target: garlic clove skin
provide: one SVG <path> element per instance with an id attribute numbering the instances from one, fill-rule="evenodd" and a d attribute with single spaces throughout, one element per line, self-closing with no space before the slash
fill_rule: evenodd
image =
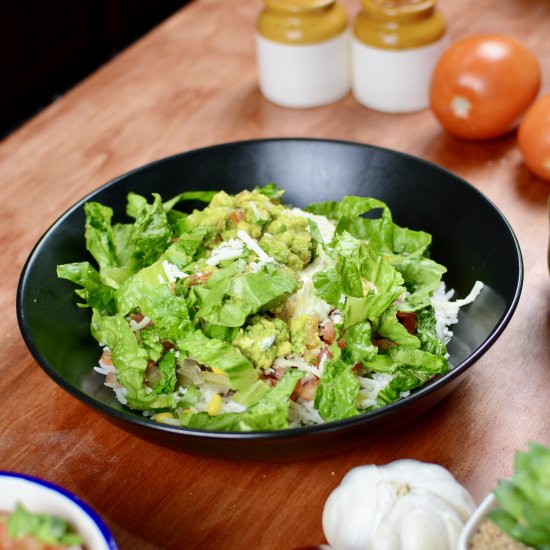
<path id="1" fill-rule="evenodd" d="M 464 524 L 475 508 L 475 504 L 469 492 L 457 482 L 447 469 L 437 465 L 407 459 L 398 461 L 382 466 L 371 465 L 356 467 L 346 474 L 341 483 L 328 497 L 323 512 L 323 528 L 327 539 L 334 550 L 455 550 L 459 536 Z"/>
<path id="2" fill-rule="evenodd" d="M 459 537 L 465 522 L 452 506 L 434 496 L 428 497 L 411 494 L 408 498 L 403 498 L 398 501 L 391 511 L 384 525 L 391 526 L 394 532 L 400 533 L 399 545 L 395 547 L 404 550 L 424 550 L 455 549 Z"/>

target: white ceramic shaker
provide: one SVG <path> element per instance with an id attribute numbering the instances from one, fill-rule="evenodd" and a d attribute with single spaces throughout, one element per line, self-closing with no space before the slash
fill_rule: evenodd
<path id="1" fill-rule="evenodd" d="M 264 0 L 265 6 L 258 18 L 256 39 L 259 83 L 263 95 L 272 102 L 285 107 L 298 108 L 316 107 L 337 101 L 349 93 L 350 86 L 349 37 L 347 13 L 343 7 L 334 0 Z"/>
<path id="2" fill-rule="evenodd" d="M 363 105 L 378 111 L 394 113 L 418 111 L 429 107 L 429 86 L 434 66 L 447 46 L 446 27 L 444 19 L 437 9 L 435 0 L 362 0 L 362 9 L 355 18 L 352 35 L 352 88 L 354 97 Z"/>

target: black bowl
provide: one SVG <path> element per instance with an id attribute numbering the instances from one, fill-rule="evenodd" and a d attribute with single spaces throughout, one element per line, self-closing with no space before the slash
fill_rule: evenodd
<path id="1" fill-rule="evenodd" d="M 58 219 L 40 240 L 30 255 L 20 278 L 17 301 L 18 319 L 23 336 L 32 354 L 47 374 L 72 395 L 121 426 L 141 437 L 194 453 L 241 459 L 289 460 L 325 454 L 364 442 L 378 435 L 400 427 L 433 406 L 457 386 L 463 373 L 492 346 L 508 323 L 518 303 L 523 279 L 522 257 L 516 237 L 507 221 L 492 203 L 471 185 L 452 174 L 428 162 L 390 150 L 356 143 L 308 139 L 269 139 L 218 145 L 184 153 L 152 163 L 113 180 L 81 200 Z M 453 370 L 414 392 L 408 397 L 381 409 L 348 419 L 317 426 L 290 429 L 273 432 L 224 433 L 173 427 L 149 421 L 139 413 L 125 409 L 103 384 L 103 377 L 91 369 L 97 364 L 99 348 L 89 333 L 90 310 L 76 308 L 75 285 L 56 277 L 56 265 L 83 260 L 86 256 L 84 234 L 84 202 L 94 200 L 109 205 L 117 212 L 124 212 L 127 193 L 131 191 L 146 195 L 156 191 L 166 198 L 186 189 L 223 189 L 230 192 L 274 182 L 286 190 L 285 201 L 300 207 L 310 202 L 338 199 L 347 194 L 377 197 L 390 205 L 395 223 L 433 234 L 432 258 L 448 267 L 447 286 L 456 290 L 458 296 L 466 296 L 476 280 L 484 281 L 486 288 L 475 302 L 460 312 L 460 323 L 454 326 L 455 335 L 448 347 Z"/>

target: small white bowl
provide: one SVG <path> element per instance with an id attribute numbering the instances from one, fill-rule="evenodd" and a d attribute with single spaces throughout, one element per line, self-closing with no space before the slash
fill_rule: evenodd
<path id="1" fill-rule="evenodd" d="M 65 519 L 73 525 L 78 533 L 83 539 L 87 550 L 118 550 L 115 540 L 103 520 L 86 504 L 76 496 L 65 489 L 50 482 L 20 473 L 0 471 L 0 512 L 10 512 L 14 510 L 18 501 L 31 512 L 52 514 Z"/>
<path id="2" fill-rule="evenodd" d="M 457 550 L 468 550 L 470 540 L 480 526 L 488 512 L 495 508 L 497 503 L 494 496 L 491 492 L 480 504 L 465 524 L 458 541 Z"/>

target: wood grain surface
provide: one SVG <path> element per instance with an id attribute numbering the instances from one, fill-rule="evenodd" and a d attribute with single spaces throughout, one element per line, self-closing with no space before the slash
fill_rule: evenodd
<path id="1" fill-rule="evenodd" d="M 103 516 L 123 550 L 186 549 L 290 549 L 323 542 L 321 515 L 324 500 L 351 467 L 371 463 L 381 464 L 406 457 L 445 465 L 479 501 L 498 479 L 511 473 L 514 450 L 534 440 L 550 445 L 550 280 L 546 260 L 549 233 L 547 203 L 550 186 L 532 176 L 522 164 L 514 134 L 487 143 L 468 143 L 448 137 L 428 110 L 408 115 L 383 115 L 360 106 L 350 95 L 334 105 L 308 110 L 288 110 L 269 103 L 258 91 L 254 44 L 254 23 L 261 6 L 258 1 L 195 0 L 0 143 L 0 246 L 3 272 L 0 281 L 0 335 L 3 352 L 0 358 L 0 396 L 2 403 L 0 447 L 0 468 L 45 477 L 77 493 Z M 288 136 L 317 137 L 351 140 L 393 148 L 435 162 L 471 182 L 495 203 L 515 230 L 524 254 L 525 282 L 516 314 L 497 343 L 467 373 L 462 384 L 445 400 L 406 429 L 344 453 L 337 450 L 327 458 L 285 464 L 245 463 L 191 456 L 139 440 L 104 419 L 61 389 L 39 368 L 24 345 L 16 322 L 15 299 L 18 276 L 33 245 L 54 220 L 79 198 L 119 174 L 166 155 L 206 145 L 243 139 Z M 477 33 L 498 32 L 515 35 L 536 53 L 544 72 L 542 91 L 550 92 L 550 4 L 545 0 L 440 0 L 440 8 L 447 19 L 451 39 Z M 353 17 L 360 2 L 348 0 L 344 3 Z"/>

